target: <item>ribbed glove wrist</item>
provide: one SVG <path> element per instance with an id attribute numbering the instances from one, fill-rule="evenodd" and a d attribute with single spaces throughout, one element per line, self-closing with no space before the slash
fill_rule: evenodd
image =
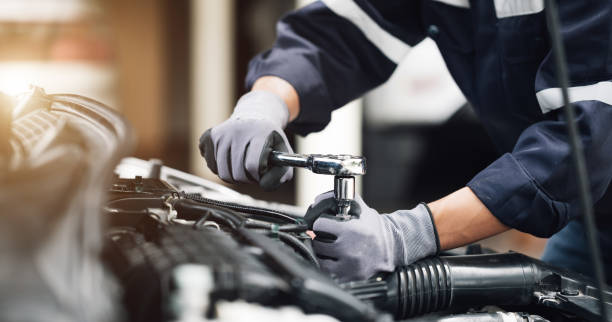
<path id="1" fill-rule="evenodd" d="M 282 98 L 275 94 L 267 91 L 251 91 L 240 98 L 231 116 L 231 118 L 238 120 L 242 119 L 255 120 L 267 120 L 282 129 L 286 128 L 289 118 L 289 110 Z"/>
<path id="2" fill-rule="evenodd" d="M 392 240 L 391 244 L 394 245 L 394 266 L 403 266 L 408 265 L 418 259 L 435 255 L 439 252 L 439 241 L 433 221 L 432 216 L 426 204 L 422 203 L 410 210 L 399 210 L 390 214 L 383 214 L 389 235 Z"/>

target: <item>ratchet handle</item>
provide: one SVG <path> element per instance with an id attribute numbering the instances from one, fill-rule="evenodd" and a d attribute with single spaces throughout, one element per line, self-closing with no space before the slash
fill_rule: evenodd
<path id="1" fill-rule="evenodd" d="M 291 167 L 310 168 L 309 163 L 310 165 L 309 159 L 312 159 L 307 156 L 298 154 L 282 152 L 278 151 L 271 151 L 269 157 L 269 161 L 272 165 L 276 166 Z"/>
<path id="2" fill-rule="evenodd" d="M 276 164 L 270 161 L 274 159 L 270 156 L 274 153 L 287 153 L 285 152 L 276 152 L 279 151 L 286 151 L 290 148 L 286 145 L 282 136 L 274 130 L 267 138 L 264 144 L 263 150 L 260 156 L 258 173 L 260 174 L 259 185 L 265 190 L 269 191 L 274 190 L 280 186 L 280 184 L 284 182 L 283 178 L 288 171 L 293 171 L 290 168 L 282 164 Z"/>

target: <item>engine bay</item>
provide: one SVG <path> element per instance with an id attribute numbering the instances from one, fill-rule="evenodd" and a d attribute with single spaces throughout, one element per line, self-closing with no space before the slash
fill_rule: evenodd
<path id="1" fill-rule="evenodd" d="M 547 321 L 598 320 L 596 289 L 584 276 L 550 266 L 537 260 L 518 253 L 495 253 L 475 245 L 416 262 L 408 267 L 399 267 L 392 273 L 379 275 L 368 280 L 337 283 L 335 279 L 318 270 L 317 257 L 312 251 L 306 225 L 301 221 L 299 215 L 286 213 L 277 210 L 206 198 L 206 192 L 188 194 L 177 190 L 161 179 L 137 176 L 133 179 L 117 179 L 110 191 L 110 199 L 105 210 L 109 223 L 104 257 L 123 285 L 129 285 L 124 300 L 128 309 L 132 304 L 141 309 L 130 311 L 132 321 L 180 321 L 185 311 L 177 310 L 177 303 L 183 294 L 208 294 L 207 307 L 202 313 L 210 319 L 216 318 L 215 303 L 240 300 L 271 307 L 296 306 L 306 313 L 322 313 L 343 321 L 378 321 L 411 319 L 437 321 L 451 317 L 456 321 Z M 211 284 L 193 289 L 188 277 L 196 272 L 209 276 L 205 278 Z M 154 165 L 139 159 L 143 167 L 153 169 L 152 174 L 159 174 Z M 142 291 L 156 293 L 156 297 L 144 297 Z M 156 310 L 141 310 L 147 306 Z M 184 186 L 188 180 L 179 181 Z"/>
<path id="2" fill-rule="evenodd" d="M 0 261 L 4 264 L 0 274 L 0 321 L 240 321 L 244 320 L 295 321 L 595 321 L 601 319 L 596 284 L 585 276 L 552 266 L 519 253 L 498 253 L 473 245 L 443 253 L 365 280 L 342 283 L 319 269 L 302 209 L 293 206 L 257 200 L 215 183 L 165 166 L 158 160 L 128 159 L 132 138 L 128 125 L 117 113 L 97 102 L 76 95 L 47 95 L 42 89 L 33 88 L 31 93 L 19 99 L 10 119 L 4 126 L 11 130 L 2 143 L 0 199 L 3 207 Z M 612 309 L 612 292 L 606 291 L 605 306 Z"/>

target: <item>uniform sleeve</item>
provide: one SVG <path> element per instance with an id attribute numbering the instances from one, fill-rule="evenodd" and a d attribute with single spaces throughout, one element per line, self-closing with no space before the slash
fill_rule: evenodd
<path id="1" fill-rule="evenodd" d="M 562 107 L 563 103 L 560 89 L 556 79 L 554 59 L 549 52 L 541 64 L 536 76 L 535 87 L 536 97 L 546 119 L 527 128 L 520 136 L 512 152 L 504 155 L 476 176 L 468 185 L 495 216 L 506 225 L 537 236 L 548 237 L 563 228 L 569 220 L 580 215 L 580 205 L 576 179 Z M 612 38 L 612 9 L 609 1 L 559 1 L 559 11 L 570 79 L 569 98 L 575 108 L 580 138 L 583 144 L 594 202 L 602 198 L 612 178 L 612 51 L 610 42 Z"/>
<path id="2" fill-rule="evenodd" d="M 322 0 L 287 15 L 277 24 L 277 38 L 273 48 L 257 56 L 250 62 L 246 85 L 250 89 L 255 81 L 260 77 L 268 75 L 278 76 L 293 85 L 300 97 L 300 115 L 288 126 L 295 132 L 303 135 L 323 129 L 329 121 L 332 111 L 387 80 L 399 62 L 409 51 L 411 47 L 421 41 L 425 37 L 421 25 L 419 1 L 390 0 L 386 1 L 343 0 Z"/>

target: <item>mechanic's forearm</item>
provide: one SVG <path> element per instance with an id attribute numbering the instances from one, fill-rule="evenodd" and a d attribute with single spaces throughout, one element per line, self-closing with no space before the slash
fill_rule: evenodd
<path id="1" fill-rule="evenodd" d="M 299 103 L 299 97 L 294 87 L 288 82 L 281 78 L 274 76 L 265 76 L 256 80 L 252 87 L 252 90 L 257 90 L 268 91 L 273 93 L 281 97 L 285 102 L 289 110 L 289 121 L 293 120 L 298 116 L 300 108 Z"/>
<path id="2" fill-rule="evenodd" d="M 439 200 L 429 203 L 428 205 L 433 215 L 434 221 L 439 237 L 441 250 L 446 250 L 466 245 L 477 241 L 500 233 L 509 230 L 510 228 L 501 223 L 486 207 L 468 187 L 465 187 Z"/>

